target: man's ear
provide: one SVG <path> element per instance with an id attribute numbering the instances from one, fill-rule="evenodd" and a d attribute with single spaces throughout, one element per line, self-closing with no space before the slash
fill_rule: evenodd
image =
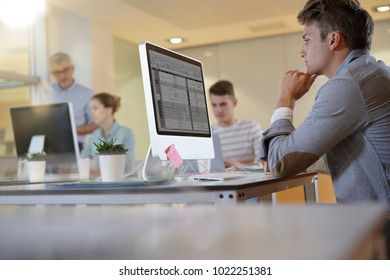
<path id="1" fill-rule="evenodd" d="M 237 105 L 238 101 L 238 99 L 236 98 L 234 98 L 233 103 L 234 107 Z"/>
<path id="2" fill-rule="evenodd" d="M 332 32 L 328 35 L 330 36 L 329 41 L 329 46 L 331 50 L 333 50 L 337 48 L 340 44 L 341 38 L 342 40 L 341 36 L 342 36 L 340 32 L 334 31 L 336 32 Z"/>

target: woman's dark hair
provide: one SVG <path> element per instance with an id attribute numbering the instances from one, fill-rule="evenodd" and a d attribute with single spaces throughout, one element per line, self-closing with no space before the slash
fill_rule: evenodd
<path id="1" fill-rule="evenodd" d="M 95 95 L 91 98 L 94 99 L 99 100 L 103 105 L 104 107 L 113 109 L 113 113 L 117 112 L 120 106 L 120 97 L 107 93 L 99 93 Z"/>

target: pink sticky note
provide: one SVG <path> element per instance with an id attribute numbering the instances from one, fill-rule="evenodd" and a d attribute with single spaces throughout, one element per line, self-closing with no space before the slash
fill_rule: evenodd
<path id="1" fill-rule="evenodd" d="M 171 161 L 174 166 L 174 167 L 178 168 L 183 162 L 183 161 L 180 155 L 176 149 L 174 145 L 175 144 L 173 144 L 169 146 L 165 151 L 166 154 L 168 159 Z"/>

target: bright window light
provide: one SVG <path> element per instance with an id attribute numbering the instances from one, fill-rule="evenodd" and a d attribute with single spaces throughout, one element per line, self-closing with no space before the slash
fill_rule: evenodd
<path id="1" fill-rule="evenodd" d="M 46 9 L 46 5 L 45 0 L 0 0 L 0 20 L 5 24 L 10 27 L 24 27 L 32 24 L 38 18 L 43 15 Z"/>
<path id="2" fill-rule="evenodd" d="M 376 7 L 376 10 L 379 12 L 386 12 L 390 11 L 390 5 L 385 5 L 387 6 L 380 6 Z"/>

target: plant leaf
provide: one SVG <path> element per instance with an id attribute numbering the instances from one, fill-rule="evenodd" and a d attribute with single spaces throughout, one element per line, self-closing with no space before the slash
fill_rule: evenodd
<path id="1" fill-rule="evenodd" d="M 122 144 L 116 144 L 116 138 L 113 138 L 109 140 L 104 140 L 99 138 L 99 142 L 94 142 L 94 144 L 96 148 L 97 154 L 122 154 L 127 152 L 129 150 Z"/>

